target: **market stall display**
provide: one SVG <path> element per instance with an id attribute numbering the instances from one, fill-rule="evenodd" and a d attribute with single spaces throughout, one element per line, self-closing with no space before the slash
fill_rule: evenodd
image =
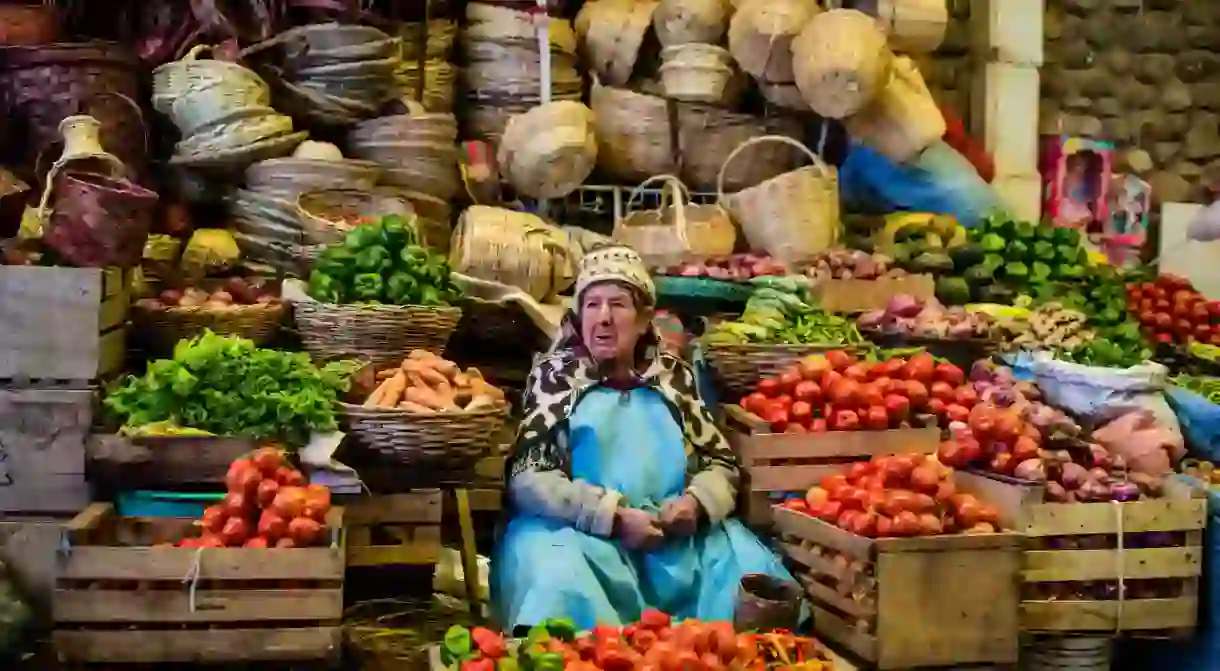
<path id="1" fill-rule="evenodd" d="M 746 281 L 757 277 L 774 276 L 784 276 L 790 273 L 788 266 L 764 254 L 742 253 L 725 256 L 712 256 L 700 261 L 688 260 L 674 265 L 657 268 L 653 271 L 655 275 L 670 277 L 705 278 L 728 281 Z"/>
<path id="2" fill-rule="evenodd" d="M 165 288 L 154 297 L 138 299 L 132 306 L 131 319 L 138 329 L 137 339 L 154 352 L 169 353 L 180 340 L 188 340 L 208 330 L 220 335 L 233 335 L 251 340 L 257 345 L 266 345 L 277 333 L 286 308 L 278 294 L 278 287 L 262 278 L 233 277 L 226 280 L 209 281 L 202 286 L 189 286 L 181 289 Z"/>
<path id="3" fill-rule="evenodd" d="M 1220 346 L 1220 302 L 1208 300 L 1194 288 L 1187 279 L 1163 274 L 1152 282 L 1127 284 L 1127 310 L 1137 315 L 1141 327 L 1159 343 L 1185 343 L 1191 341 Z"/>

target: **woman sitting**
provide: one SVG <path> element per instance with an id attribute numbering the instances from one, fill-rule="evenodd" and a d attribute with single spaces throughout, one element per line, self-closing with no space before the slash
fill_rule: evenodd
<path id="1" fill-rule="evenodd" d="M 748 573 L 763 573 L 790 580 L 777 557 L 731 515 L 735 507 L 738 461 L 695 392 L 694 373 L 683 360 L 659 352 L 651 321 L 656 292 L 641 258 L 628 247 L 605 247 L 583 257 L 572 311 L 566 316 L 562 333 L 549 353 L 538 359 L 527 383 L 518 447 L 507 469 L 511 517 L 492 560 L 492 590 L 500 619 L 512 631 L 557 616 L 569 616 L 581 627 L 632 622 L 649 606 L 681 618 L 731 621 L 741 578 Z"/>

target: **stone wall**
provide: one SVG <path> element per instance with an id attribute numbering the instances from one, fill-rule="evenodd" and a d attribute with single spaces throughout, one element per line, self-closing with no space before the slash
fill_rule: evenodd
<path id="1" fill-rule="evenodd" d="M 1152 184 L 1157 201 L 1168 202 L 1200 200 L 1203 183 L 1220 177 L 1220 0 L 1046 0 L 1045 34 L 1045 61 L 1041 74 L 1040 127 L 1043 134 L 1063 133 L 1111 139 L 1118 147 L 1116 168 L 1141 175 Z"/>

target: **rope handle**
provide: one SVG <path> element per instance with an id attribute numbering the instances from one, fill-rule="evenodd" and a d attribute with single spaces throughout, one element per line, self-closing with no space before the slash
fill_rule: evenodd
<path id="1" fill-rule="evenodd" d="M 661 174 L 650 177 L 642 182 L 633 189 L 625 206 L 626 213 L 630 214 L 636 198 L 642 196 L 646 187 L 654 182 L 664 182 L 661 192 L 661 200 L 658 209 L 663 212 L 668 205 L 667 196 L 672 190 L 673 194 L 672 206 L 675 212 L 674 223 L 678 237 L 685 247 L 689 247 L 687 218 L 685 210 L 691 199 L 689 190 L 679 178 L 671 174 Z"/>
<path id="2" fill-rule="evenodd" d="M 829 180 L 834 178 L 830 169 L 822 159 L 805 145 L 789 137 L 781 135 L 763 135 L 751 138 L 738 145 L 729 155 L 722 165 L 717 177 L 717 191 L 718 201 L 723 205 L 727 198 L 724 189 L 724 181 L 728 167 L 735 158 L 748 147 L 767 141 L 780 142 L 790 145 L 800 150 L 808 156 L 823 178 Z"/>
<path id="3" fill-rule="evenodd" d="M 197 609 L 197 603 L 196 599 L 198 583 L 201 577 L 202 570 L 201 566 L 204 547 L 199 547 L 194 554 L 192 563 L 181 582 L 188 585 L 188 604 L 189 612 L 195 613 Z"/>

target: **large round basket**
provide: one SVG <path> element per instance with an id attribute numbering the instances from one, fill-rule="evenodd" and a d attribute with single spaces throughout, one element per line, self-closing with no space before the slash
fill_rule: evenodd
<path id="1" fill-rule="evenodd" d="M 472 412 L 460 411 L 427 414 L 395 409 L 370 409 L 347 403 L 341 405 L 341 415 L 346 429 L 356 440 L 359 445 L 380 453 L 383 458 L 405 464 L 449 462 L 465 463 L 486 456 L 497 447 L 497 440 L 509 414 L 509 404 L 503 403 L 496 407 Z"/>
<path id="2" fill-rule="evenodd" d="M 774 135 L 753 138 L 739 146 L 727 159 L 718 178 L 717 190 L 722 202 L 740 225 L 751 248 L 765 251 L 783 262 L 800 262 L 831 246 L 836 239 L 839 227 L 839 201 L 837 173 L 804 145 L 786 136 Z M 727 197 L 724 191 L 725 169 L 747 147 L 763 141 L 779 141 L 803 149 L 814 164 L 777 176 Z"/>
<path id="3" fill-rule="evenodd" d="M 654 266 L 674 265 L 686 259 L 703 259 L 732 254 L 736 243 L 736 230 L 726 211 L 718 205 L 691 205 L 689 192 L 679 179 L 671 175 L 659 175 L 646 180 L 633 190 L 626 205 L 627 216 L 616 222 L 612 235 L 614 239 L 635 249 L 645 261 Z M 650 184 L 663 181 L 660 208 L 631 213 L 632 206 Z"/>
<path id="4" fill-rule="evenodd" d="M 249 339 L 260 345 L 268 344 L 279 331 L 285 310 L 284 304 L 278 301 L 273 303 L 244 305 L 236 305 L 223 309 L 179 306 L 151 309 L 137 303 L 132 306 L 131 321 L 143 344 L 152 351 L 159 353 L 170 353 L 178 341 L 196 336 L 207 329 L 221 335 L 231 335 Z"/>
<path id="5" fill-rule="evenodd" d="M 594 136 L 592 111 L 582 103 L 571 101 L 557 101 L 536 107 L 524 114 L 512 117 L 507 124 L 498 149 L 498 164 L 502 174 L 517 192 L 539 199 L 559 198 L 567 195 L 578 188 L 592 172 L 597 156 L 597 144 Z"/>
<path id="6" fill-rule="evenodd" d="M 461 318 L 461 309 L 456 307 L 372 305 L 338 305 L 313 302 L 301 302 L 294 305 L 295 320 L 305 349 L 313 356 L 331 357 L 355 355 L 381 367 L 400 362 L 413 348 L 441 353 Z"/>
<path id="7" fill-rule="evenodd" d="M 583 39 L 584 56 L 590 67 L 604 83 L 616 86 L 626 85 L 632 74 L 643 43 L 652 26 L 652 15 L 660 3 L 656 0 L 611 0 L 613 1 L 585 3 L 577 17 L 575 23 L 577 35 Z"/>
<path id="8" fill-rule="evenodd" d="M 594 115 L 595 136 L 598 144 L 598 167 L 610 177 L 618 180 L 638 182 L 654 175 L 676 173 L 678 168 L 678 150 L 671 138 L 669 112 L 665 98 L 622 89 L 596 85 L 591 91 L 590 102 Z"/>
<path id="9" fill-rule="evenodd" d="M 475 204 L 461 214 L 451 243 L 450 263 L 454 271 L 472 277 L 519 288 L 541 302 L 571 287 L 575 279 L 573 264 L 563 232 L 532 214 Z"/>
<path id="10" fill-rule="evenodd" d="M 821 11 L 817 4 L 806 0 L 768 0 L 768 2 L 749 3 L 733 15 L 728 32 L 729 49 L 740 68 L 762 82 L 783 84 L 795 82 L 791 46 L 794 39 L 813 16 Z"/>
<path id="11" fill-rule="evenodd" d="M 364 220 L 386 215 L 408 216 L 414 213 L 413 207 L 406 199 L 384 193 L 347 189 L 332 189 L 302 193 L 297 200 L 298 215 L 305 234 L 305 244 L 329 244 L 339 242 L 347 233 Z"/>
<path id="12" fill-rule="evenodd" d="M 724 35 L 728 20 L 728 13 L 726 5 L 722 0 L 661 0 L 652 17 L 653 28 L 661 45 L 666 46 L 697 43 L 708 44 L 717 44 Z"/>
<path id="13" fill-rule="evenodd" d="M 887 46 L 886 36 L 871 16 L 852 10 L 836 9 L 813 16 L 792 43 L 793 67 L 795 81 L 802 95 L 813 110 L 824 117 L 840 119 L 856 113 L 873 100 L 887 81 L 893 55 Z"/>
<path id="14" fill-rule="evenodd" d="M 798 362 L 806 356 L 844 348 L 824 345 L 750 344 L 707 344 L 705 350 L 705 356 L 716 377 L 731 392 L 744 394 L 753 389 L 760 379 L 777 375 L 786 367 Z"/>
<path id="15" fill-rule="evenodd" d="M 851 136 L 874 149 L 896 163 L 906 163 L 944 136 L 946 129 L 945 120 L 916 66 L 908 57 L 896 57 L 894 61 L 890 80 L 875 99 L 859 113 L 843 121 Z"/>

